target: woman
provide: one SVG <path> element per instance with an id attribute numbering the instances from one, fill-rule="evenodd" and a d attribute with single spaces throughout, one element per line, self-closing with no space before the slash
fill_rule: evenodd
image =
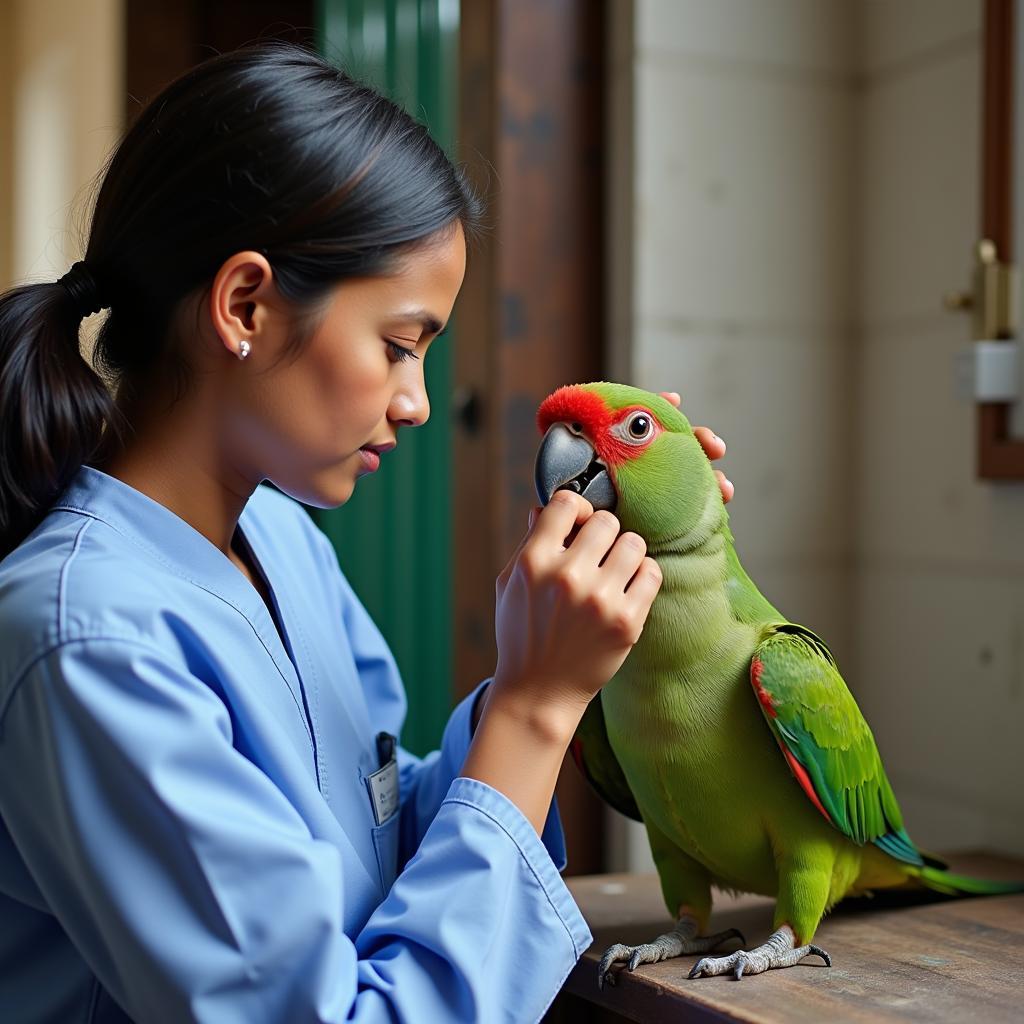
<path id="1" fill-rule="evenodd" d="M 591 937 L 558 873 L 565 855 L 552 791 L 564 752 L 585 705 L 629 653 L 661 581 L 640 540 L 576 495 L 562 494 L 539 515 L 498 581 L 497 671 L 453 711 L 439 751 L 421 760 L 395 746 L 406 705 L 393 657 L 339 570 L 332 548 L 294 498 L 318 507 L 340 506 L 407 428 L 428 419 L 422 360 L 452 314 L 479 203 L 425 130 L 394 105 L 301 47 L 276 43 L 217 56 L 177 79 L 143 111 L 106 168 L 84 259 L 57 283 L 20 286 L 0 297 L 0 732 L 0 1019 L 12 1021 L 429 1021 L 538 1020 Z M 93 358 L 106 383 L 78 353 L 79 320 L 109 306 Z M 704 432 L 711 455 L 724 448 Z"/>

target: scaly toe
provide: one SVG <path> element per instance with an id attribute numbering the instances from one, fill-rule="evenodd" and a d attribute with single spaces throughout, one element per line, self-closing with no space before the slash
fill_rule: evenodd
<path id="1" fill-rule="evenodd" d="M 709 977 L 718 975 L 732 969 L 741 955 L 746 956 L 745 951 L 741 950 L 723 957 L 704 957 L 695 963 L 688 976 L 691 979 L 703 976 Z"/>
<path id="2" fill-rule="evenodd" d="M 644 963 L 656 963 L 664 958 L 662 949 L 654 944 L 645 943 L 634 948 L 629 958 L 627 965 L 627 969 L 631 972 L 635 970 L 638 966 Z"/>
<path id="3" fill-rule="evenodd" d="M 608 948 L 602 956 L 598 969 L 598 988 L 602 990 L 606 982 L 610 985 L 615 985 L 616 981 L 615 977 L 610 968 L 614 963 L 626 960 L 630 956 L 632 951 L 631 947 L 619 943 Z"/>

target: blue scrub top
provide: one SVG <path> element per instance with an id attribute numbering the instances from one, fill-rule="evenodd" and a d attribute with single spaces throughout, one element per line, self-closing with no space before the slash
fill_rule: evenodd
<path id="1" fill-rule="evenodd" d="M 257 590 L 220 550 L 170 510 L 114 477 L 84 465 L 40 526 L 0 563 L 0 1020 L 15 1022 L 203 1022 L 538 1021 L 592 937 L 561 877 L 565 851 L 554 802 L 541 839 L 511 800 L 482 782 L 458 775 L 470 742 L 471 709 L 480 687 L 454 709 L 439 750 L 421 760 L 399 748 L 400 810 L 376 825 L 366 780 L 379 767 L 376 733 L 400 733 L 407 705 L 393 656 L 339 569 L 333 548 L 299 503 L 263 484 L 255 490 L 237 525 L 272 595 L 285 643 Z"/>

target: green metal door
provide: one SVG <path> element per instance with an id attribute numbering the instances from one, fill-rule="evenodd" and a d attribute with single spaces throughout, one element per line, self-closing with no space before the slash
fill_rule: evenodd
<path id="1" fill-rule="evenodd" d="M 450 709 L 452 697 L 452 653 L 451 420 L 449 414 L 455 329 L 433 343 L 424 367 L 432 411 L 426 425 L 400 431 L 398 448 L 384 458 L 380 472 L 361 478 L 350 501 L 335 510 L 309 509 L 336 549 L 342 569 L 388 641 L 401 669 L 410 707 L 401 741 L 409 749 L 422 755 L 437 746 Z M 318 47 L 326 57 L 395 100 L 428 126 L 434 138 L 451 154 L 456 113 L 455 81 L 458 58 L 458 0 L 317 0 Z"/>

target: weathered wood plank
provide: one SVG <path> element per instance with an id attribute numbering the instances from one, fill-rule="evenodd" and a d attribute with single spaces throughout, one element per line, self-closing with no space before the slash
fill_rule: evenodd
<path id="1" fill-rule="evenodd" d="M 598 961 L 606 946 L 618 941 L 634 944 L 651 939 L 670 925 L 655 874 L 573 877 L 567 881 L 595 936 L 595 942 L 566 981 L 565 991 L 635 1021 L 736 1021 L 814 1024 L 821 1021 L 924 1022 L 935 1024 L 982 1020 L 989 1024 L 1024 1021 L 1024 895 L 922 901 L 911 894 L 881 894 L 872 900 L 846 901 L 823 922 L 814 940 L 832 955 L 832 969 L 812 957 L 793 969 L 771 971 L 736 983 L 730 976 L 690 980 L 686 978 L 696 955 L 639 968 L 633 975 L 620 973 L 618 983 L 599 992 L 596 983 Z M 735 927 L 743 931 L 750 945 L 761 943 L 771 930 L 773 901 L 761 897 L 716 895 L 711 930 Z M 980 854 L 949 856 L 951 870 L 984 878 L 1024 881 L 1024 862 L 1003 857 Z"/>

